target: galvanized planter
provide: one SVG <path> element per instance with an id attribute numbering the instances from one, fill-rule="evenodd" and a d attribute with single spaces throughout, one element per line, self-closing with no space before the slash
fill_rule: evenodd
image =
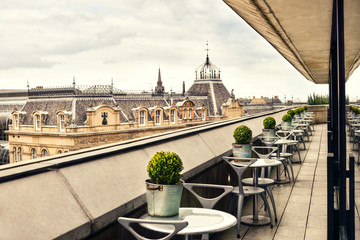
<path id="1" fill-rule="evenodd" d="M 264 138 L 263 137 L 264 141 L 269 142 L 271 142 L 274 138 L 275 136 L 276 138 L 275 129 L 262 129 Z"/>
<path id="2" fill-rule="evenodd" d="M 251 158 L 252 148 L 252 144 L 237 144 L 233 143 L 232 146 L 233 156 L 236 157 L 247 158 Z"/>
<path id="3" fill-rule="evenodd" d="M 291 129 L 291 122 L 282 122 L 281 125 L 282 130 L 285 130 L 286 131 Z"/>
<path id="4" fill-rule="evenodd" d="M 183 188 L 183 181 L 180 179 L 181 183 L 174 185 L 155 184 L 150 182 L 149 178 L 145 183 L 146 185 L 146 194 L 147 202 L 148 214 L 152 216 L 165 217 L 177 215 L 179 211 L 180 204 Z"/>

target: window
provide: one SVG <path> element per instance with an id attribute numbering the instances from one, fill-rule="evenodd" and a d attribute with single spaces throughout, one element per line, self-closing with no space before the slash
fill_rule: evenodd
<path id="1" fill-rule="evenodd" d="M 32 159 L 36 159 L 37 157 L 37 153 L 36 149 L 33 148 L 31 151 L 32 157 Z"/>
<path id="2" fill-rule="evenodd" d="M 35 122 L 36 126 L 36 130 L 40 130 L 40 115 L 36 115 L 36 124 Z"/>
<path id="3" fill-rule="evenodd" d="M 64 131 L 65 129 L 65 116 L 64 115 L 60 115 L 60 131 Z"/>
<path id="4" fill-rule="evenodd" d="M 17 162 L 17 148 L 15 147 L 13 148 L 14 152 L 14 162 Z"/>
<path id="5" fill-rule="evenodd" d="M 193 118 L 192 117 L 191 109 L 188 110 L 189 114 L 187 115 L 189 115 L 189 119 Z"/>
<path id="6" fill-rule="evenodd" d="M 160 110 L 156 110 L 156 125 L 162 124 L 161 123 L 161 114 L 160 116 L 161 112 Z"/>
<path id="7" fill-rule="evenodd" d="M 41 151 L 42 157 L 44 157 L 48 156 L 48 153 L 46 149 L 44 149 Z"/>
<path id="8" fill-rule="evenodd" d="M 204 109 L 202 112 L 202 120 L 205 121 L 206 119 L 206 112 Z"/>
<path id="9" fill-rule="evenodd" d="M 170 113 L 170 117 L 171 123 L 175 123 L 175 109 L 172 109 Z"/>
<path id="10" fill-rule="evenodd" d="M 19 127 L 19 117 L 16 113 L 16 115 L 14 115 L 14 125 L 15 129 L 18 129 Z"/>
<path id="11" fill-rule="evenodd" d="M 145 111 L 143 110 L 141 111 L 140 112 L 140 124 L 141 126 L 145 126 Z"/>
<path id="12" fill-rule="evenodd" d="M 184 119 L 188 118 L 187 117 L 186 115 L 187 111 L 188 110 L 184 109 Z"/>
<path id="13" fill-rule="evenodd" d="M 62 151 L 60 150 L 58 150 L 58 154 L 62 154 Z"/>
<path id="14" fill-rule="evenodd" d="M 18 149 L 18 161 L 22 161 L 22 149 L 20 146 Z"/>

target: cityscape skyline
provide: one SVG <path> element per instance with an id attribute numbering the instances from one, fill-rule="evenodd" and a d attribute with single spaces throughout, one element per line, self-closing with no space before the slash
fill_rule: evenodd
<path id="1" fill-rule="evenodd" d="M 56 1 L 37 1 L 35 4 L 20 0 L 0 3 L 1 10 L 1 26 L 0 43 L 7 48 L 1 49 L 0 66 L 0 79 L 4 84 L 1 88 L 10 89 L 26 88 L 27 80 L 31 87 L 48 86 L 71 85 L 74 75 L 77 85 L 110 84 L 113 78 L 115 88 L 127 90 L 152 90 L 156 85 L 158 69 L 160 64 L 163 83 L 167 92 L 171 90 L 181 93 L 183 80 L 188 90 L 195 78 L 195 70 L 206 58 L 206 42 L 209 41 L 209 56 L 211 61 L 221 69 L 221 77 L 228 90 L 234 89 L 235 97 L 264 96 L 271 97 L 277 95 L 283 100 L 285 95 L 287 99 L 296 98 L 305 100 L 310 93 L 328 94 L 328 85 L 316 85 L 308 81 L 293 67 L 268 43 L 221 1 L 211 0 L 205 2 L 168 0 L 166 5 L 160 0 L 148 2 L 138 1 L 105 1 L 100 4 L 96 1 L 88 1 L 84 3 L 60 3 Z M 347 92 L 352 100 L 359 95 L 356 90 L 360 85 L 354 80 L 359 78 L 360 73 L 357 69 L 347 83 Z"/>

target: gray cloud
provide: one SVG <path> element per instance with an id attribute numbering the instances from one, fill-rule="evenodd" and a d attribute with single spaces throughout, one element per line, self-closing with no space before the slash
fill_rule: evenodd
<path id="1" fill-rule="evenodd" d="M 30 57 L 22 56 L 24 57 L 12 58 L 6 58 L 0 57 L 0 69 L 4 69 L 21 68 L 50 68 L 56 63 L 51 61 L 50 61 L 38 58 L 39 57 Z"/>

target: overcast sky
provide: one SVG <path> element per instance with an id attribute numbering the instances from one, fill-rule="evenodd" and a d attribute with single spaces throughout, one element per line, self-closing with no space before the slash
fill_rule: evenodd
<path id="1" fill-rule="evenodd" d="M 304 78 L 268 43 L 252 29 L 224 3 L 220 0 L 74 0 L 1 0 L 0 5 L 0 73 L 1 89 L 25 88 L 28 80 L 31 87 L 71 85 L 74 76 L 78 85 L 103 84 L 110 84 L 113 77 L 115 87 L 125 90 L 149 90 L 156 85 L 158 69 L 160 65 L 165 90 L 181 91 L 184 80 L 188 89 L 194 80 L 195 70 L 206 58 L 206 41 L 209 41 L 209 55 L 212 62 L 220 67 L 222 80 L 229 91 L 234 88 L 236 97 L 261 96 L 283 96 L 305 99 L 312 92 L 327 93 L 328 85 L 315 85 Z M 350 97 L 360 96 L 358 92 L 360 74 L 358 69 L 349 80 L 347 86 Z"/>

